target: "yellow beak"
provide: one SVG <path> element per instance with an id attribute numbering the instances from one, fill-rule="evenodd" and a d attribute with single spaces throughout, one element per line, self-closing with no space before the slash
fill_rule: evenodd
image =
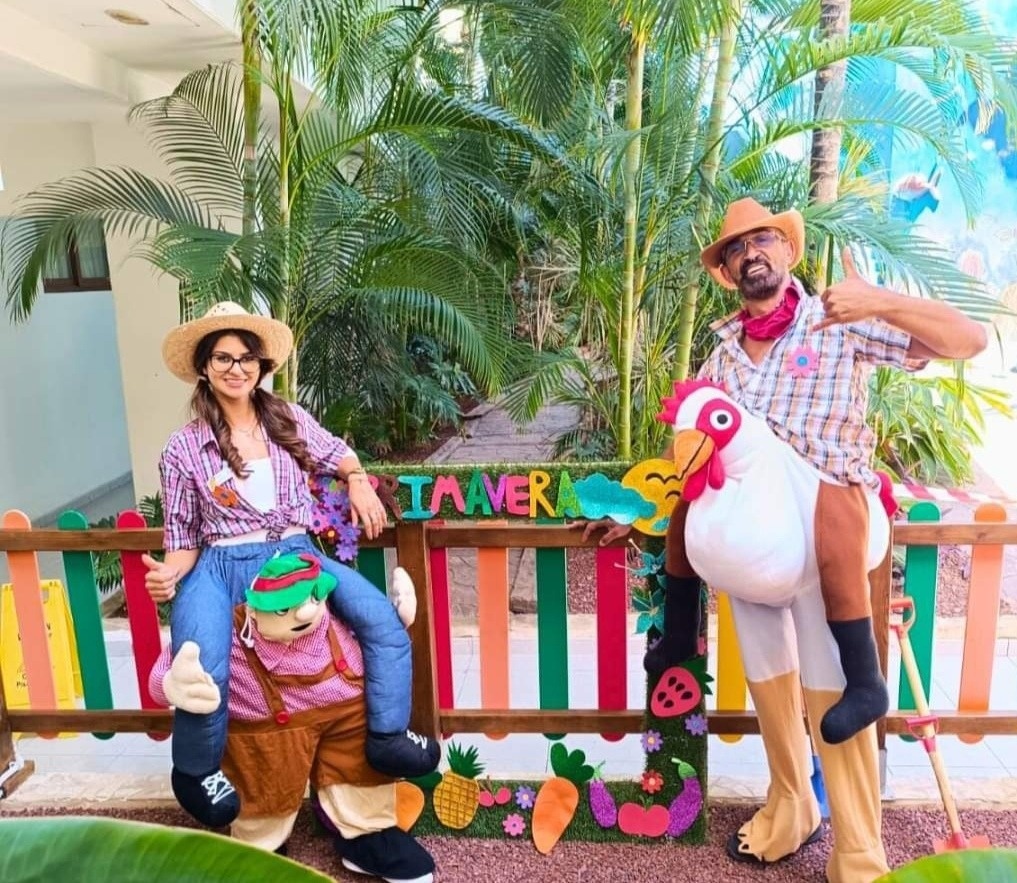
<path id="1" fill-rule="evenodd" d="M 675 472 L 679 480 L 683 483 L 700 469 L 707 464 L 716 449 L 713 439 L 701 430 L 690 429 L 677 432 L 673 444 Z"/>

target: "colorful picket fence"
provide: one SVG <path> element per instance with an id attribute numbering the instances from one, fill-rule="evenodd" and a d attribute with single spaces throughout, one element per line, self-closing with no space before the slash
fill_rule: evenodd
<path id="1" fill-rule="evenodd" d="M 58 701 L 54 675 L 62 666 L 55 654 L 73 653 L 80 676 L 84 709 L 100 711 L 114 709 L 109 666 L 101 619 L 101 602 L 90 551 L 64 550 L 62 554 L 67 598 L 73 630 L 73 643 L 63 644 L 52 641 L 47 633 L 38 559 L 35 551 L 7 551 L 7 557 L 18 628 L 20 632 L 20 654 L 28 689 L 29 706 L 33 708 L 58 708 L 67 703 Z M 162 648 L 157 610 L 144 587 L 145 568 L 139 551 L 120 551 L 120 557 L 137 684 L 142 709 L 164 709 L 152 698 L 148 689 L 148 675 Z M 81 512 L 68 511 L 59 518 L 57 527 L 62 531 L 86 531 L 89 526 Z M 4 530 L 31 531 L 30 521 L 23 512 L 12 510 L 5 513 L 1 522 Z M 134 511 L 124 511 L 117 520 L 117 531 L 134 531 L 147 528 L 144 517 Z M 152 739 L 166 739 L 167 733 L 149 733 Z M 95 732 L 97 738 L 110 738 L 113 732 Z"/>
<path id="2" fill-rule="evenodd" d="M 570 708 L 570 677 L 567 563 L 565 548 L 539 548 L 535 550 L 535 582 L 539 710 L 566 711 Z M 477 624 L 479 648 L 480 709 L 493 711 L 510 708 L 511 653 L 510 648 L 509 547 L 477 547 L 476 584 L 478 607 Z M 629 607 L 625 547 L 597 548 L 593 556 L 596 576 L 596 633 L 597 709 L 603 711 L 628 711 L 627 612 Z M 432 606 L 432 628 L 434 637 L 437 698 L 442 712 L 456 709 L 453 676 L 453 631 L 448 548 L 428 549 Z M 366 548 L 359 551 L 358 567 L 383 591 L 386 587 L 384 548 Z M 613 741 L 623 738 L 624 732 L 604 732 L 604 738 Z M 486 733 L 491 738 L 501 738 L 508 733 Z M 554 524 L 560 520 L 542 519 L 537 523 Z"/>
<path id="3" fill-rule="evenodd" d="M 385 548 L 393 548 L 418 585 L 421 604 L 414 630 L 415 712 L 421 727 L 444 732 L 480 732 L 497 737 L 509 732 L 600 733 L 610 740 L 641 729 L 643 696 L 627 696 L 627 578 L 624 546 L 598 548 L 575 531 L 553 524 L 474 525 L 403 522 L 360 551 L 359 567 L 381 588 L 387 577 Z M 160 649 L 157 613 L 143 586 L 142 551 L 158 546 L 161 532 L 145 529 L 138 513 L 123 513 L 115 531 L 84 531 L 84 518 L 72 512 L 61 518 L 59 531 L 33 530 L 22 513 L 10 512 L 3 517 L 0 548 L 7 553 L 31 689 L 30 710 L 11 709 L 9 716 L 15 730 L 34 732 L 76 732 L 149 731 L 158 739 L 169 728 L 169 712 L 156 707 L 146 689 L 147 674 Z M 934 504 L 914 505 L 908 523 L 895 526 L 895 541 L 906 546 L 905 592 L 913 599 L 918 620 L 910 633 L 926 689 L 933 674 L 937 544 L 970 544 L 974 551 L 971 568 L 971 604 L 964 644 L 964 668 L 958 710 L 941 713 L 941 730 L 975 742 L 986 733 L 1017 733 L 1017 712 L 989 712 L 988 699 L 998 612 L 1003 545 L 1017 543 L 1017 525 L 1005 522 L 1005 511 L 995 504 L 979 506 L 972 524 L 941 524 Z M 89 549 L 120 550 L 141 710 L 114 710 L 91 557 Z M 596 709 L 573 709 L 570 704 L 566 555 L 568 547 L 596 547 Z M 510 688 L 508 553 L 510 548 L 536 549 L 538 709 L 511 709 Z M 84 710 L 59 711 L 47 640 L 36 551 L 62 550 L 83 689 Z M 480 708 L 455 707 L 448 548 L 478 549 Z M 754 716 L 747 708 L 745 683 L 726 598 L 720 596 L 717 633 L 715 707 L 709 714 L 710 731 L 731 740 L 757 731 Z M 887 732 L 904 735 L 914 697 L 901 685 L 896 708 L 884 724 Z M 889 599 L 889 563 L 873 593 L 877 621 L 886 621 Z M 885 656 L 887 635 L 880 636 Z"/>

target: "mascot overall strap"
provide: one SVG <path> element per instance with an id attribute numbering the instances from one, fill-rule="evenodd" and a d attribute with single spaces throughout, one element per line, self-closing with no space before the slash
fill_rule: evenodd
<path id="1" fill-rule="evenodd" d="M 278 687 L 309 687 L 339 676 L 351 684 L 362 685 L 363 678 L 353 674 L 340 646 L 333 627 L 331 623 L 327 629 L 330 659 L 319 673 L 306 675 L 270 674 L 254 649 L 241 642 L 248 668 L 260 685 L 269 713 L 268 717 L 257 721 L 230 719 L 224 767 L 243 795 L 243 813 L 244 817 L 277 816 L 298 810 L 302 802 L 309 777 L 316 788 L 334 784 L 376 785 L 391 782 L 391 778 L 376 772 L 365 762 L 363 741 L 366 730 L 366 712 L 363 694 L 326 706 L 295 712 L 287 709 Z M 239 635 L 244 623 L 244 611 L 239 607 L 234 614 L 234 625 Z"/>

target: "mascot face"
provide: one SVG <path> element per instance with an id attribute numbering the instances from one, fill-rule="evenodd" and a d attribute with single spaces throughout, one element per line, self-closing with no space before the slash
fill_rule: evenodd
<path id="1" fill-rule="evenodd" d="M 249 607 L 249 612 L 260 635 L 268 641 L 287 644 L 314 630 L 326 613 L 327 603 L 311 596 L 297 606 L 276 611 L 256 610 Z"/>
<path id="2" fill-rule="evenodd" d="M 718 490 L 723 484 L 725 473 L 720 454 L 738 434 L 743 422 L 740 410 L 721 388 L 709 382 L 699 381 L 687 381 L 674 384 L 674 395 L 663 399 L 663 409 L 657 418 L 672 426 L 675 433 L 673 446 L 674 456 L 673 468 L 683 488 L 683 496 L 690 501 L 697 499 L 708 486 Z"/>
<path id="3" fill-rule="evenodd" d="M 289 643 L 314 630 L 325 614 L 327 596 L 336 586 L 336 578 L 322 569 L 320 561 L 313 555 L 305 552 L 273 556 L 261 569 L 245 593 L 248 614 L 262 637 L 271 642 Z"/>
<path id="4" fill-rule="evenodd" d="M 682 483 L 675 473 L 674 464 L 666 460 L 656 458 L 639 462 L 630 468 L 621 481 L 622 486 L 634 489 L 646 500 L 652 503 L 655 507 L 654 513 L 648 517 L 636 519 L 633 523 L 633 527 L 645 535 L 661 535 L 665 533 L 670 516 L 681 495 Z"/>

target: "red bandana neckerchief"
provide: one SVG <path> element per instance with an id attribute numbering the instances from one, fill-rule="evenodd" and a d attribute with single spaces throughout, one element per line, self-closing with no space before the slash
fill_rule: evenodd
<path id="1" fill-rule="evenodd" d="M 786 289 L 780 304 L 772 311 L 764 315 L 753 317 L 744 308 L 739 315 L 745 335 L 750 339 L 758 341 L 768 341 L 775 340 L 784 335 L 793 322 L 799 301 L 799 295 L 795 286 L 791 285 Z"/>

